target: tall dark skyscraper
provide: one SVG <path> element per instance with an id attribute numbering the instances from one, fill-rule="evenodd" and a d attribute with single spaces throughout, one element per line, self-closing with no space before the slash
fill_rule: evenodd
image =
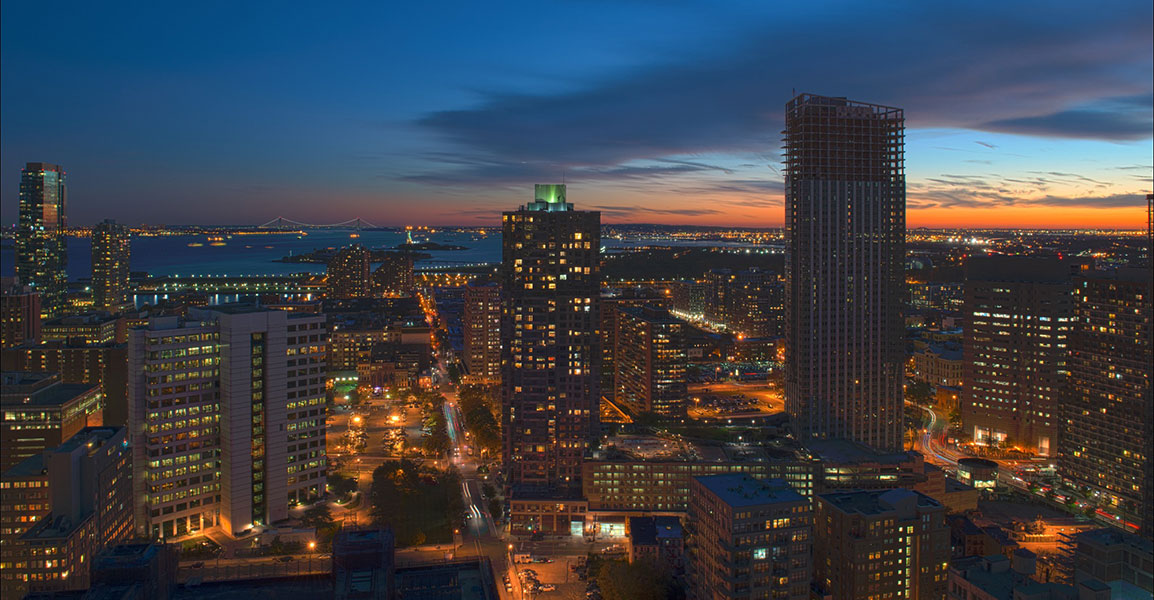
<path id="1" fill-rule="evenodd" d="M 16 274 L 22 283 L 34 287 L 40 294 L 42 311 L 44 318 L 53 318 L 60 315 L 64 308 L 67 285 L 65 232 L 66 226 L 66 196 L 65 173 L 61 166 L 45 163 L 29 162 L 22 171 L 19 195 L 19 216 L 16 240 Z"/>
<path id="2" fill-rule="evenodd" d="M 787 104 L 785 137 L 786 283 L 786 400 L 796 433 L 802 438 L 846 438 L 886 451 L 901 450 L 903 335 L 905 200 L 904 145 L 904 115 L 901 109 L 802 93 Z"/>
<path id="3" fill-rule="evenodd" d="M 92 281 L 94 305 L 95 309 L 114 313 L 119 311 L 127 301 L 130 272 L 130 233 L 128 227 L 111 220 L 105 220 L 95 226 L 92 232 Z"/>
<path id="4" fill-rule="evenodd" d="M 547 490 L 553 494 L 580 495 L 581 459 L 597 427 L 599 402 L 599 272 L 600 212 L 575 210 L 565 199 L 565 185 L 536 185 L 534 201 L 517 211 L 503 213 L 502 317 L 501 321 L 504 455 L 515 500 L 535 490 Z"/>

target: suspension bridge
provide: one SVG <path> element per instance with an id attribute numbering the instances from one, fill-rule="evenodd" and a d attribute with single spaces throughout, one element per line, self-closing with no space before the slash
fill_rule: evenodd
<path id="1" fill-rule="evenodd" d="M 258 226 L 259 229 L 284 229 L 288 230 L 309 229 L 352 229 L 356 230 L 377 228 L 377 226 L 364 220 L 359 217 L 338 223 L 324 224 L 319 224 L 305 223 L 277 216 L 278 217 Z"/>

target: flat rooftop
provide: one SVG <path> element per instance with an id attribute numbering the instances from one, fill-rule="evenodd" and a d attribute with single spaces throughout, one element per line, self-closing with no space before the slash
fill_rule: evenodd
<path id="1" fill-rule="evenodd" d="M 756 479 L 744 474 L 724 474 L 720 475 L 700 476 L 693 478 L 725 503 L 733 507 L 754 506 L 779 503 L 806 502 L 805 498 L 792 489 L 785 481 L 778 479 Z"/>
<path id="2" fill-rule="evenodd" d="M 815 455 L 821 458 L 823 462 L 829 462 L 841 464 L 866 463 L 891 464 L 896 465 L 912 461 L 916 459 L 913 452 L 906 452 L 886 453 L 878 452 L 864 445 L 846 439 L 831 439 L 827 440 L 813 440 L 807 443 L 808 449 Z"/>
<path id="3" fill-rule="evenodd" d="M 817 496 L 823 501 L 846 513 L 856 513 L 869 516 L 891 513 L 901 513 L 916 507 L 938 508 L 943 507 L 940 503 L 926 495 L 910 490 L 902 488 L 887 490 L 864 490 L 823 494 Z"/>
<path id="4" fill-rule="evenodd" d="M 78 398 L 99 390 L 99 385 L 85 384 L 55 384 L 27 393 L 23 393 L 14 390 L 12 394 L 6 389 L 4 394 L 0 398 L 0 406 L 8 409 L 27 408 L 59 408 Z"/>

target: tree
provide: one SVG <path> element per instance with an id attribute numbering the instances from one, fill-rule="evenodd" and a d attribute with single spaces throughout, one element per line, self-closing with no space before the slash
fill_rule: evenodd
<path id="1" fill-rule="evenodd" d="M 330 473 L 327 478 L 327 483 L 329 490 L 339 498 L 344 499 L 357 490 L 357 481 L 351 477 L 338 473 Z"/>
<path id="2" fill-rule="evenodd" d="M 331 510 L 327 503 L 321 503 L 307 509 L 301 519 L 301 524 L 305 527 L 323 528 L 333 524 L 333 520 Z"/>
<path id="3" fill-rule="evenodd" d="M 932 403 L 933 399 L 933 388 L 928 382 L 920 381 L 910 381 L 906 383 L 905 392 L 905 398 L 911 402 L 920 405 L 928 405 Z"/>

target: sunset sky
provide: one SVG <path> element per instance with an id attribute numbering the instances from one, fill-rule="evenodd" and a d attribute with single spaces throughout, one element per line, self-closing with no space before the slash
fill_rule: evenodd
<path id="1" fill-rule="evenodd" d="M 577 208 L 603 210 L 603 221 L 778 226 L 783 222 L 780 142 L 785 102 L 797 91 L 902 107 L 907 113 L 908 226 L 1142 228 L 1154 171 L 1154 43 L 1151 1 L 1111 2 L 724 2 L 583 0 L 566 2 L 165 3 L 4 2 L 0 28 L 0 222 L 15 221 L 20 169 L 26 161 L 58 162 L 68 171 L 70 221 L 80 225 L 111 217 L 129 223 L 258 224 L 278 216 L 319 224 L 360 217 L 377 224 L 496 224 L 499 213 L 530 200 L 533 183 L 566 181 Z"/>

